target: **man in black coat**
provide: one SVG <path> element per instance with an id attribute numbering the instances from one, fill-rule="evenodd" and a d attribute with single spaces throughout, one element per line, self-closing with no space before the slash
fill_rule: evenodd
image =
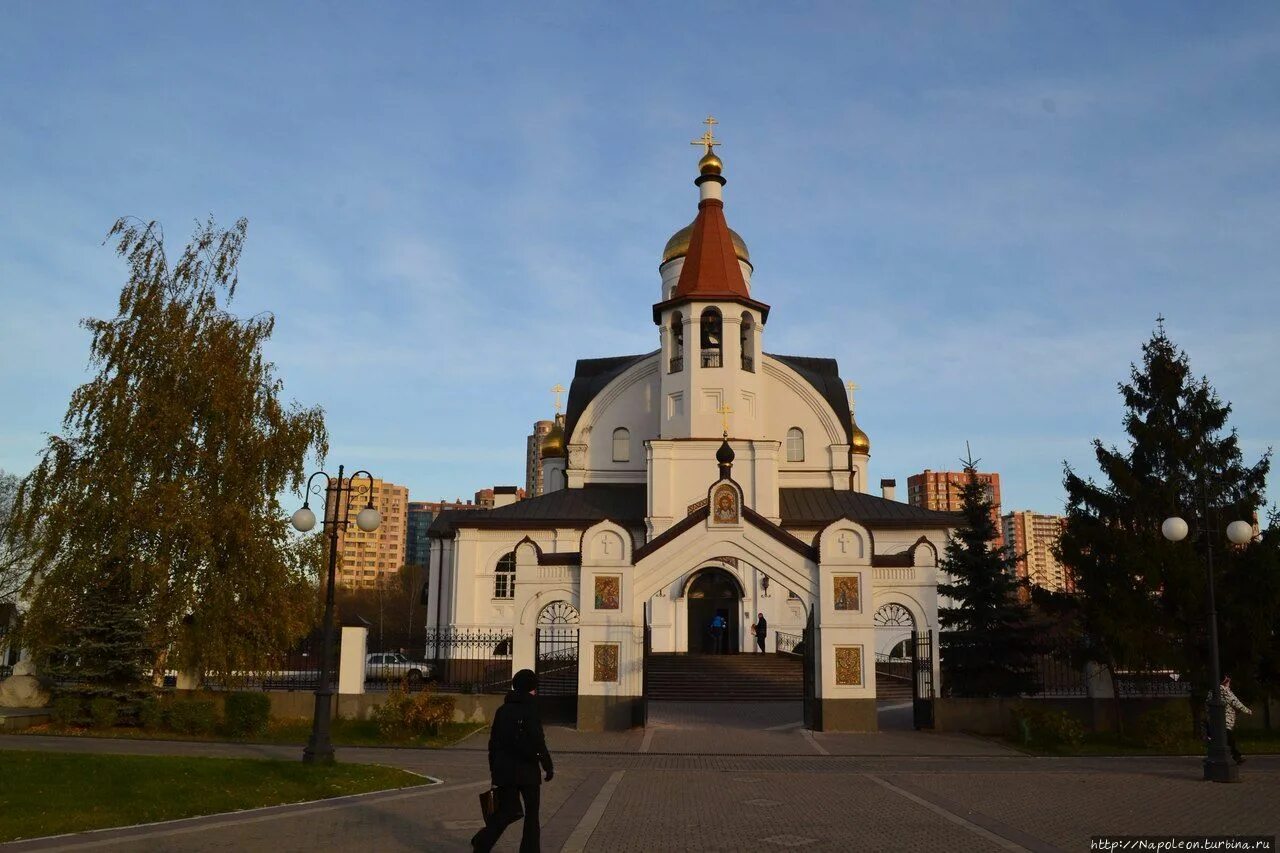
<path id="1" fill-rule="evenodd" d="M 541 780 L 551 781 L 554 774 L 552 759 L 547 748 L 536 702 L 537 675 L 527 668 L 516 673 L 512 681 L 512 689 L 494 715 L 488 747 L 492 784 L 497 790 L 497 809 L 471 841 L 474 850 L 484 853 L 491 850 L 507 827 L 521 817 L 520 804 L 522 800 L 524 821 L 520 853 L 540 853 L 539 803 Z"/>

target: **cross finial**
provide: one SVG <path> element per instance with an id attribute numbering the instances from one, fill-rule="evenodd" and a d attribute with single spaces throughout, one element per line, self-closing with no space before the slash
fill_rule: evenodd
<path id="1" fill-rule="evenodd" d="M 722 415 L 722 424 L 724 437 L 728 438 L 728 415 L 733 413 L 733 409 L 726 403 L 724 403 L 715 411 Z"/>
<path id="2" fill-rule="evenodd" d="M 847 390 L 849 406 L 852 415 L 855 405 L 855 392 L 862 387 L 852 381 L 848 381 L 845 386 Z"/>
<path id="3" fill-rule="evenodd" d="M 703 122 L 708 128 L 699 139 L 693 140 L 690 144 L 704 146 L 705 153 L 712 153 L 714 146 L 723 144 L 714 138 L 713 127 L 719 122 L 709 115 Z"/>
<path id="4" fill-rule="evenodd" d="M 558 415 L 560 413 L 561 405 L 560 395 L 564 393 L 566 389 L 558 383 L 549 390 L 555 395 L 555 401 L 554 403 L 555 411 Z"/>

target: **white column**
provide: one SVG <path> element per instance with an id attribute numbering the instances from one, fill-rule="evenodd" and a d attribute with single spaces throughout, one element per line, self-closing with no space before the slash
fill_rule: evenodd
<path id="1" fill-rule="evenodd" d="M 367 641 L 368 629 L 364 627 L 342 627 L 341 632 L 338 678 L 338 693 L 342 695 L 356 695 L 365 693 L 365 670 L 367 655 Z"/>

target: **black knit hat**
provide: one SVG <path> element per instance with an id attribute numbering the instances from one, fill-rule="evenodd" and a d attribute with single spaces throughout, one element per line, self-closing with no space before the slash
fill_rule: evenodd
<path id="1" fill-rule="evenodd" d="M 534 671 L 527 669 L 523 669 L 515 673 L 512 680 L 512 691 L 518 693 L 531 693 L 538 688 L 538 677 Z"/>

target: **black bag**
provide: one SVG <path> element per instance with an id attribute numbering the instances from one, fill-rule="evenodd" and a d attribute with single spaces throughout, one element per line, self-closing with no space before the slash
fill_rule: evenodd
<path id="1" fill-rule="evenodd" d="M 498 814 L 501 803 L 497 787 L 492 787 L 478 796 L 483 817 L 487 823 L 494 819 Z M 517 789 L 510 789 L 512 793 L 511 812 L 501 817 L 509 817 L 512 822 L 523 818 L 524 814 L 519 793 Z"/>
<path id="2" fill-rule="evenodd" d="M 492 787 L 486 791 L 482 792 L 479 796 L 480 805 L 483 818 L 487 821 L 493 816 L 497 809 L 497 789 Z"/>

